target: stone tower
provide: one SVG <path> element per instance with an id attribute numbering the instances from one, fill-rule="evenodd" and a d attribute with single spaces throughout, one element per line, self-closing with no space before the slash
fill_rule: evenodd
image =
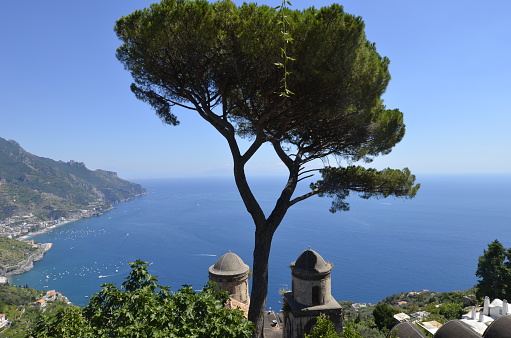
<path id="1" fill-rule="evenodd" d="M 292 291 L 285 292 L 283 302 L 284 326 L 284 338 L 301 338 L 306 334 L 310 334 L 318 316 L 323 313 L 335 324 L 336 331 L 340 333 L 342 330 L 342 311 L 341 307 L 331 294 L 331 273 L 332 265 L 328 263 L 316 252 L 310 249 L 304 251 L 292 265 Z"/>
<path id="2" fill-rule="evenodd" d="M 232 298 L 244 304 L 249 304 L 250 300 L 248 292 L 248 288 L 249 268 L 238 255 L 231 252 L 228 252 L 219 258 L 217 262 L 209 268 L 209 279 L 217 284 L 221 290 L 228 292 Z"/>

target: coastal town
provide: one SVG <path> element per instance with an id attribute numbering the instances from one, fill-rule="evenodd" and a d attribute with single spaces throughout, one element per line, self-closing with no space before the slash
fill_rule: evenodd
<path id="1" fill-rule="evenodd" d="M 75 213 L 73 218 L 59 217 L 61 218 L 51 221 L 35 221 L 33 215 L 19 216 L 14 216 L 1 222 L 0 225 L 0 241 L 10 241 L 6 243 L 14 243 L 18 240 L 24 243 L 23 246 L 31 249 L 25 249 L 20 259 L 9 260 L 4 256 L 9 256 L 2 251 L 2 255 L 0 265 L 0 285 L 4 291 L 12 295 L 21 292 L 38 293 L 31 296 L 35 300 L 25 304 L 16 304 L 14 308 L 10 307 L 4 302 L 0 302 L 2 309 L 0 309 L 0 336 L 5 337 L 15 336 L 22 333 L 30 327 L 30 313 L 44 312 L 50 307 L 64 305 L 72 305 L 68 298 L 62 293 L 55 290 L 46 290 L 40 291 L 28 289 L 28 286 L 9 286 L 9 276 L 20 274 L 31 270 L 35 261 L 41 260 L 46 252 L 51 249 L 53 243 L 38 243 L 32 239 L 32 236 L 53 230 L 57 227 L 79 219 L 85 217 L 89 217 L 98 215 L 98 210 L 81 210 L 79 214 Z"/>
<path id="2" fill-rule="evenodd" d="M 62 217 L 57 220 L 40 222 L 22 221 L 23 217 L 30 217 L 31 216 L 24 216 L 22 217 L 16 216 L 14 218 L 8 219 L 6 223 L 0 223 L 0 237 L 23 240 L 31 236 L 46 232 L 58 226 L 74 221 L 74 219 L 69 219 Z"/>
<path id="3" fill-rule="evenodd" d="M 30 249 L 17 258 L 6 261 L 0 259 L 0 278 L 23 273 L 32 269 L 35 261 L 41 260 L 46 252 L 52 248 L 52 243 L 40 243 L 32 239 L 33 236 L 48 232 L 60 226 L 84 218 L 102 215 L 103 211 L 100 207 L 92 207 L 94 208 L 68 212 L 71 217 L 61 217 L 57 219 L 49 221 L 37 221 L 37 218 L 32 214 L 21 216 L 14 216 L 0 222 L 0 239 L 18 240 L 30 246 Z"/>
<path id="4" fill-rule="evenodd" d="M 60 217 L 53 220 L 42 221 L 37 217 L 31 213 L 23 216 L 16 215 L 0 221 L 0 237 L 3 237 L 12 239 L 25 240 L 30 237 L 35 235 L 49 231 L 59 226 L 84 218 L 98 216 L 109 210 L 105 210 L 101 205 L 92 204 L 90 209 L 72 210 L 68 211 L 68 217 Z"/>

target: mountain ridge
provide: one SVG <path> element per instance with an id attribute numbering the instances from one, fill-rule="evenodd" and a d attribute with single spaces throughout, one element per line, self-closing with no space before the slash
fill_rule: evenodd
<path id="1" fill-rule="evenodd" d="M 18 217 L 31 222 L 49 221 L 61 218 L 79 218 L 86 211 L 99 214 L 104 211 L 111 209 L 113 204 L 131 199 L 146 193 L 145 189 L 140 185 L 119 178 L 115 172 L 100 169 L 94 170 L 88 170 L 84 163 L 72 160 L 68 162 L 60 161 L 34 155 L 24 150 L 19 143 L 13 140 L 6 140 L 0 137 L 0 223 L 9 221 L 13 223 Z"/>

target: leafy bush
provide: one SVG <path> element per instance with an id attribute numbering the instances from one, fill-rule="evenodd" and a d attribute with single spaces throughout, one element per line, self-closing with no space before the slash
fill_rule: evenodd
<path id="1" fill-rule="evenodd" d="M 317 319 L 316 323 L 310 335 L 305 334 L 305 338 L 340 338 L 339 334 L 335 331 L 335 327 L 333 322 L 328 319 L 325 314 L 321 314 Z"/>
<path id="2" fill-rule="evenodd" d="M 385 303 L 379 303 L 374 309 L 373 313 L 375 324 L 377 325 L 378 329 L 382 330 L 385 328 L 389 330 L 395 325 L 395 320 L 393 316 L 399 312 L 399 310 Z"/>
<path id="3" fill-rule="evenodd" d="M 177 292 L 171 293 L 168 287 L 158 285 L 156 277 L 147 272 L 148 263 L 138 260 L 131 263 L 132 271 L 120 289 L 111 283 L 102 285 L 103 289 L 92 297 L 87 307 L 83 309 L 71 307 L 61 309 L 52 315 L 46 316 L 32 329 L 31 334 L 37 338 L 56 337 L 62 338 L 69 337 L 199 337 L 250 337 L 253 331 L 253 324 L 244 318 L 242 311 L 223 308 L 229 296 L 226 292 L 216 291 L 214 284 L 208 283 L 198 294 L 189 286 L 185 286 Z"/>
<path id="4" fill-rule="evenodd" d="M 448 320 L 457 319 L 461 319 L 462 316 L 464 312 L 463 309 L 463 304 L 461 303 L 455 303 L 452 302 L 448 303 L 444 303 L 439 306 L 439 313 L 443 316 Z"/>

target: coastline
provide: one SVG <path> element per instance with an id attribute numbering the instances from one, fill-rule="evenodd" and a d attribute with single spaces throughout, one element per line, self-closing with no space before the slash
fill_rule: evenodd
<path id="1" fill-rule="evenodd" d="M 31 270 L 34 266 L 34 262 L 38 261 L 42 259 L 45 253 L 51 249 L 53 245 L 52 243 L 40 243 L 42 244 L 37 244 L 38 248 L 37 250 L 24 260 L 14 266 L 10 266 L 0 269 L 0 275 L 5 277 L 9 277 L 15 275 L 21 274 Z"/>
<path id="2" fill-rule="evenodd" d="M 60 226 L 74 222 L 79 220 L 83 218 L 75 218 L 77 219 L 72 219 L 60 222 L 53 225 L 45 228 L 38 231 L 29 233 L 29 234 L 18 237 L 17 240 L 25 242 L 29 241 L 32 237 L 45 233 L 49 232 Z"/>
<path id="3" fill-rule="evenodd" d="M 57 228 L 64 225 L 83 219 L 87 218 L 96 217 L 103 215 L 105 213 L 115 208 L 112 206 L 109 208 L 101 212 L 97 212 L 80 217 L 76 217 L 59 222 L 50 226 L 44 228 L 35 232 L 31 232 L 25 235 L 15 238 L 20 241 L 26 242 L 30 241 L 32 237 L 52 231 Z M 141 195 L 137 195 L 136 197 L 140 196 Z"/>
<path id="4" fill-rule="evenodd" d="M 20 236 L 14 239 L 39 247 L 36 251 L 27 258 L 14 266 L 4 267 L 6 268 L 0 268 L 0 276 L 5 277 L 22 274 L 31 270 L 34 266 L 34 262 L 43 259 L 45 253 L 51 249 L 54 243 L 36 243 L 31 239 L 35 236 L 50 232 L 59 227 L 82 219 L 100 216 L 107 212 L 116 208 L 112 205 L 111 207 L 101 212 L 90 213 L 81 217 L 76 217 L 69 219 L 67 219 L 57 223 L 34 232 L 31 232 L 25 235 Z M 123 200 L 117 203 L 122 203 L 147 194 L 148 193 L 142 193 L 130 198 Z"/>
<path id="5" fill-rule="evenodd" d="M 38 261 L 43 259 L 45 253 L 51 249 L 54 243 L 34 243 L 31 238 L 38 235 L 50 232 L 59 227 L 85 218 L 89 218 L 95 216 L 99 216 L 104 213 L 99 214 L 95 214 L 90 216 L 86 216 L 78 218 L 74 218 L 67 220 L 62 221 L 35 232 L 33 232 L 21 236 L 15 239 L 38 247 L 38 249 L 28 257 L 24 260 L 13 266 L 6 267 L 2 269 L 0 267 L 0 276 L 4 277 L 8 277 L 21 274 L 29 271 L 34 268 L 34 262 Z M 107 211 L 114 209 L 112 206 L 110 209 L 106 210 Z"/>

